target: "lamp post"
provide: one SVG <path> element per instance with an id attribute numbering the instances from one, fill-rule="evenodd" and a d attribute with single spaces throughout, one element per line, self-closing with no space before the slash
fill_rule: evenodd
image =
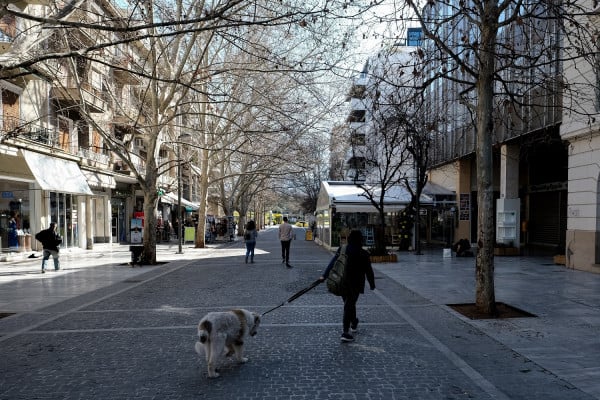
<path id="1" fill-rule="evenodd" d="M 177 150 L 177 167 L 178 190 L 178 214 L 179 223 L 177 229 L 179 230 L 178 235 L 178 250 L 177 254 L 184 254 L 182 249 L 183 245 L 184 227 L 183 223 L 184 223 L 182 212 L 182 192 L 183 188 L 182 181 L 182 167 L 181 148 L 182 144 L 189 144 L 191 135 L 188 133 L 181 133 L 178 137 L 176 142 Z"/>
<path id="2" fill-rule="evenodd" d="M 182 170 L 181 159 L 181 145 L 179 142 L 177 146 L 178 172 L 177 170 L 178 180 L 178 218 L 179 222 L 177 227 L 178 231 L 178 250 L 177 254 L 183 254 L 183 249 L 182 251 L 183 243 L 183 220 L 181 211 L 182 199 L 182 173 L 181 168 Z"/>
<path id="3" fill-rule="evenodd" d="M 18 214 L 18 218 L 19 226 L 16 228 L 20 229 L 23 229 L 23 225 L 22 206 L 22 200 L 20 197 L 18 200 L 18 207 L 19 209 Z"/>

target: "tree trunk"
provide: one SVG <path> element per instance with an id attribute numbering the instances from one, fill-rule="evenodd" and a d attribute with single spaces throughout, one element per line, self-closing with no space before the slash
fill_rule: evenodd
<path id="1" fill-rule="evenodd" d="M 383 255 L 387 254 L 386 242 L 385 233 L 385 215 L 382 207 L 379 211 L 380 223 L 377 228 L 375 232 L 375 247 L 376 255 Z"/>
<path id="2" fill-rule="evenodd" d="M 202 156 L 201 163 L 201 174 L 202 172 L 200 183 L 200 203 L 198 213 L 199 222 L 195 240 L 195 248 L 205 248 L 206 213 L 209 181 L 208 177 L 209 171 L 209 152 L 205 143 L 201 152 Z"/>
<path id="3" fill-rule="evenodd" d="M 420 182 L 420 178 L 418 178 L 417 183 L 416 195 L 415 204 L 415 212 L 414 219 L 415 235 L 414 239 L 415 245 L 414 249 L 416 255 L 422 255 L 421 249 L 420 236 L 420 198 L 422 190 L 421 184 Z"/>
<path id="4" fill-rule="evenodd" d="M 476 261 L 476 305 L 478 309 L 490 315 L 495 314 L 494 265 L 493 248 L 494 228 L 492 174 L 493 176 L 492 151 L 492 144 L 493 122 L 492 116 L 493 106 L 494 67 L 497 27 L 495 23 L 484 23 L 482 25 L 482 49 L 480 53 L 480 62 L 479 77 L 477 81 L 477 142 L 476 149 L 478 204 L 478 219 L 477 223 L 478 235 L 478 251 Z M 498 21 L 492 17 L 488 17 L 492 21 Z M 491 13 L 488 9 L 486 16 Z"/>
<path id="5" fill-rule="evenodd" d="M 153 265 L 156 264 L 156 226 L 157 222 L 155 217 L 155 213 L 158 200 L 158 194 L 156 190 L 152 190 L 144 190 L 144 204 L 143 249 L 143 255 L 144 263 Z M 156 173 L 154 172 L 151 176 L 147 176 L 146 182 L 156 182 Z M 154 187 L 156 187 L 156 183 L 154 183 Z"/>

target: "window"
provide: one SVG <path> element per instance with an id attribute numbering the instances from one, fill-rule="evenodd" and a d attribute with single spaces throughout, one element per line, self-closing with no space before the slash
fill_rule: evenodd
<path id="1" fill-rule="evenodd" d="M 351 145 L 354 146 L 364 146 L 366 143 L 366 138 L 364 133 L 359 133 L 355 131 L 351 133 Z"/>
<path id="2" fill-rule="evenodd" d="M 347 122 L 365 122 L 366 111 L 364 110 L 353 110 L 348 117 Z"/>
<path id="3" fill-rule="evenodd" d="M 410 46 L 421 46 L 423 35 L 422 29 L 420 28 L 408 28 L 407 33 L 407 45 Z"/>
<path id="4" fill-rule="evenodd" d="M 140 137 L 136 137 L 134 140 L 134 145 L 135 149 L 142 150 L 146 151 L 145 150 L 145 144 L 144 139 Z"/>
<path id="5" fill-rule="evenodd" d="M 348 160 L 348 164 L 350 168 L 357 170 L 364 170 L 366 167 L 366 161 L 364 157 L 353 157 Z"/>
<path id="6" fill-rule="evenodd" d="M 366 86 L 364 85 L 355 85 L 357 84 L 353 85 L 350 91 L 349 96 L 352 98 L 360 99 L 364 99 L 366 96 Z"/>

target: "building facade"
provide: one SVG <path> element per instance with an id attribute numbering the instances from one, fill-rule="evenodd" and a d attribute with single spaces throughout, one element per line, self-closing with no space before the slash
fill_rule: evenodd
<path id="1" fill-rule="evenodd" d="M 563 121 L 560 128 L 560 136 L 567 144 L 566 151 L 568 159 L 566 197 L 566 232 L 565 236 L 566 262 L 568 267 L 600 273 L 600 126 L 599 122 L 600 112 L 600 59 L 598 55 L 598 42 L 591 48 L 596 51 L 588 57 L 578 57 L 564 63 L 564 71 L 565 81 L 570 82 L 577 90 L 577 99 L 573 104 L 576 109 L 564 108 L 562 117 Z M 594 7 L 592 2 L 583 2 L 590 14 L 580 17 L 581 23 L 596 26 L 600 23 L 599 7 Z M 564 50 L 569 54 L 569 49 Z"/>
<path id="2" fill-rule="evenodd" d="M 119 34 L 108 30 L 99 34 L 84 28 L 64 30 L 60 28 L 43 29 L 41 24 L 7 15 L 0 21 L 0 64 L 7 70 L 0 78 L 1 101 L 0 108 L 0 243 L 3 253 L 24 252 L 41 249 L 32 236 L 56 221 L 65 248 L 91 249 L 94 243 L 127 243 L 132 241 L 132 219 L 143 219 L 144 194 L 139 185 L 139 175 L 145 172 L 147 132 L 144 128 L 147 111 L 142 99 L 142 68 L 137 60 L 145 58 L 147 47 L 139 41 L 127 42 L 78 55 L 36 63 L 34 67 L 11 67 L 27 56 L 34 58 L 44 49 L 52 51 L 76 50 L 91 47 L 98 42 L 119 42 Z M 156 212 L 168 220 L 176 221 L 179 209 L 183 220 L 199 207 L 188 198 L 194 191 L 196 173 L 189 162 L 183 167 L 174 144 L 164 140 L 158 154 L 158 189 L 165 195 L 159 201 Z M 52 10 L 44 3 L 33 0 L 13 4 L 29 14 L 43 16 L 60 16 L 62 20 L 82 22 L 101 16 L 118 24 L 123 15 L 111 2 L 101 0 L 82 2 L 77 8 Z M 166 193 L 186 190 L 181 207 L 175 196 Z M 178 169 L 183 169 L 181 178 L 177 179 Z"/>
<path id="3" fill-rule="evenodd" d="M 598 70 L 596 56 L 569 54 L 568 39 L 560 29 L 560 20 L 539 4 L 532 14 L 518 23 L 504 26 L 499 30 L 496 93 L 494 98 L 493 187 L 495 202 L 495 241 L 498 249 L 509 248 L 517 250 L 513 254 L 565 255 L 568 267 L 598 272 L 598 171 L 594 166 L 598 159 L 598 143 L 596 118 Z M 443 127 L 435 138 L 435 159 L 430 172 L 430 180 L 456 191 L 459 216 L 455 235 L 477 243 L 477 166 L 475 160 L 476 133 L 472 120 L 472 106 L 477 102 L 472 89 L 473 79 L 463 72 L 467 68 L 454 65 L 449 58 L 432 58 L 429 75 L 434 81 L 426 93 L 431 119 L 444 115 Z M 451 3 L 432 6 L 427 10 L 433 32 L 456 54 L 476 69 L 475 51 L 469 44 L 477 42 L 475 35 L 478 30 L 467 18 L 461 18 Z M 423 48 L 431 55 L 436 54 L 436 45 L 426 40 Z M 436 24 L 438 17 L 450 22 Z M 592 11 L 592 2 L 588 2 L 588 11 Z M 569 91 L 561 82 L 569 82 Z M 580 40 L 593 40 L 582 35 Z M 436 75 L 446 79 L 433 79 Z M 579 83 L 580 89 L 572 90 Z"/>

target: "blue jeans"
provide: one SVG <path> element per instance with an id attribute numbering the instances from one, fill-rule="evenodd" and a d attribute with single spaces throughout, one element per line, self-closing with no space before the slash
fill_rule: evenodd
<path id="1" fill-rule="evenodd" d="M 248 261 L 248 257 L 250 256 L 250 260 L 253 261 L 256 242 L 246 242 L 246 262 Z"/>
<path id="2" fill-rule="evenodd" d="M 50 257 L 51 254 L 52 256 L 55 270 L 58 270 L 60 267 L 59 256 L 59 252 L 55 250 L 53 250 L 43 249 L 42 270 L 45 270 L 47 261 Z"/>

